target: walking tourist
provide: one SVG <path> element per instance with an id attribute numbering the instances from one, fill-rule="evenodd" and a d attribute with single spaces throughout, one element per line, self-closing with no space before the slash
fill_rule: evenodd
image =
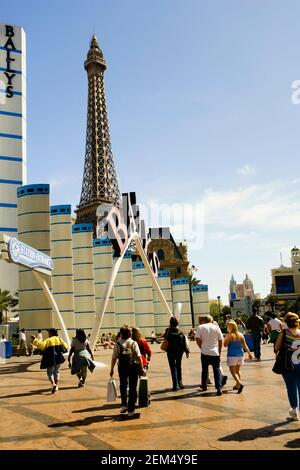
<path id="1" fill-rule="evenodd" d="M 92 361 L 95 359 L 89 345 L 89 342 L 83 329 L 76 329 L 76 335 L 72 341 L 71 346 L 68 357 L 68 362 L 71 369 L 71 374 L 74 375 L 76 374 L 79 380 L 78 387 L 84 387 L 87 375 L 88 368 L 92 373 L 96 365 Z M 72 359 L 72 366 L 71 363 L 71 357 Z"/>
<path id="2" fill-rule="evenodd" d="M 181 366 L 183 353 L 185 352 L 188 359 L 190 353 L 187 342 L 187 339 L 183 332 L 178 328 L 178 320 L 174 317 L 170 317 L 170 326 L 166 330 L 164 336 L 168 343 L 167 354 L 170 369 L 171 373 L 173 386 L 172 390 L 177 391 L 184 388 L 182 381 L 182 368 Z"/>
<path id="3" fill-rule="evenodd" d="M 282 375 L 286 385 L 287 393 L 290 406 L 289 414 L 293 420 L 299 420 L 300 396 L 300 338 L 299 317 L 297 314 L 289 312 L 284 318 L 286 326 L 279 335 L 275 344 L 275 352 L 278 352 L 282 348 L 286 348 L 286 351 L 291 361 L 291 365 L 292 369 L 282 373 Z"/>
<path id="4" fill-rule="evenodd" d="M 236 322 L 238 329 L 239 332 L 243 334 L 245 334 L 246 330 L 246 327 L 244 323 L 241 319 L 242 318 L 236 318 Z"/>
<path id="5" fill-rule="evenodd" d="M 271 318 L 268 323 L 268 331 L 270 335 L 270 342 L 273 344 L 275 344 L 278 337 L 282 329 L 282 325 L 280 320 L 277 317 L 275 313 L 271 312 L 270 315 Z"/>
<path id="6" fill-rule="evenodd" d="M 144 375 L 143 370 L 143 364 L 140 350 L 138 344 L 131 337 L 131 329 L 127 326 L 123 326 L 120 330 L 120 339 L 115 343 L 111 363 L 110 377 L 113 377 L 115 364 L 118 360 L 118 370 L 120 382 L 120 387 L 122 407 L 121 408 L 120 413 L 124 413 L 128 412 L 128 417 L 134 416 L 135 406 L 137 398 L 137 384 L 139 375 Z M 127 388 L 129 382 L 129 397 L 127 397 Z"/>
<path id="7" fill-rule="evenodd" d="M 33 345 L 42 351 L 42 358 L 40 368 L 47 370 L 47 375 L 52 386 L 51 389 L 51 393 L 55 393 L 58 389 L 59 374 L 59 370 L 61 365 L 65 360 L 63 353 L 68 350 L 66 343 L 59 337 L 56 329 L 50 328 L 48 331 L 49 337 L 40 343 L 33 334 L 31 337 Z"/>
<path id="8" fill-rule="evenodd" d="M 210 364 L 213 368 L 215 387 L 217 390 L 217 395 L 222 395 L 222 388 L 225 384 L 228 377 L 222 374 L 220 368 L 220 358 L 223 340 L 223 336 L 220 328 L 212 323 L 212 317 L 208 314 L 201 318 L 201 325 L 198 326 L 196 330 L 196 340 L 197 344 L 201 350 L 201 363 L 202 365 L 201 382 L 200 388 L 205 392 L 207 388 L 208 368 Z"/>
<path id="9" fill-rule="evenodd" d="M 24 355 L 24 352 L 26 356 L 29 355 L 28 351 L 26 334 L 25 331 L 24 327 L 19 333 L 19 356 Z"/>
<path id="10" fill-rule="evenodd" d="M 255 310 L 249 319 L 247 323 L 247 329 L 250 330 L 252 335 L 253 339 L 254 354 L 257 361 L 261 361 L 261 346 L 262 334 L 264 326 L 264 323 L 262 318 L 257 314 L 256 310 Z"/>
<path id="11" fill-rule="evenodd" d="M 154 331 L 152 331 L 151 334 L 151 343 L 152 345 L 155 341 L 158 345 L 159 343 L 159 342 L 156 337 L 156 335 Z"/>
<path id="12" fill-rule="evenodd" d="M 147 342 L 145 338 L 143 338 L 141 332 L 139 328 L 134 327 L 133 329 L 132 327 L 132 339 L 138 343 L 139 348 L 141 355 L 143 364 L 143 368 L 144 370 L 148 368 L 148 364 L 151 358 L 152 352 L 150 347 Z"/>
<path id="13" fill-rule="evenodd" d="M 226 325 L 226 329 L 227 328 L 228 322 L 232 320 L 232 315 L 231 314 L 227 314 L 226 317 L 226 323 L 225 321 Z"/>
<path id="14" fill-rule="evenodd" d="M 36 347 L 32 344 L 31 347 L 31 355 L 41 353 L 41 351 Z M 39 328 L 36 338 L 39 342 L 42 342 L 43 341 L 43 337 L 42 332 Z"/>
<path id="15" fill-rule="evenodd" d="M 247 345 L 243 334 L 238 331 L 238 326 L 236 322 L 230 321 L 227 326 L 227 330 L 228 332 L 224 339 L 224 346 L 228 348 L 227 351 L 227 364 L 229 367 L 232 376 L 235 381 L 234 390 L 238 390 L 238 394 L 242 392 L 244 386 L 241 381 L 241 377 L 240 372 L 241 367 L 244 363 L 244 351 L 248 352 L 248 358 L 252 360 L 252 355 Z"/>

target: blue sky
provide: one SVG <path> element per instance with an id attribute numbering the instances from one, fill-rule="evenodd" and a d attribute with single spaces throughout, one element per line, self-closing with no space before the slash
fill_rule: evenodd
<path id="1" fill-rule="evenodd" d="M 51 204 L 70 203 L 74 206 L 79 202 L 84 158 L 87 95 L 86 73 L 83 67 L 91 36 L 96 33 L 107 63 L 105 81 L 112 145 L 121 191 L 136 191 L 140 202 L 201 204 L 204 209 L 204 240 L 202 246 L 190 251 L 190 262 L 198 267 L 197 276 L 208 285 L 211 297 L 220 296 L 227 301 L 228 282 L 233 272 L 239 282 L 247 272 L 254 282 L 255 290 L 265 295 L 269 292 L 271 282 L 270 269 L 279 265 L 282 251 L 284 264 L 289 264 L 289 250 L 300 241 L 300 188 L 299 165 L 300 107 L 291 102 L 292 82 L 300 78 L 300 64 L 299 55 L 300 31 L 299 25 L 300 3 L 296 1 L 264 0 L 229 0 L 225 2 L 210 0 L 90 0 L 86 2 L 75 0 L 15 0 L 12 8 L 2 9 L 1 22 L 24 26 L 27 37 L 28 121 L 28 183 L 51 182 Z"/>

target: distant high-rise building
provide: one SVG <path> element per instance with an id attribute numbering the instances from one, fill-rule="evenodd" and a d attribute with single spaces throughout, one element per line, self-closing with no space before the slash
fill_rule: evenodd
<path id="1" fill-rule="evenodd" d="M 255 297 L 252 280 L 249 277 L 247 273 L 243 283 L 238 284 L 235 279 L 233 275 L 232 275 L 229 286 L 229 296 L 230 306 L 232 311 L 234 319 L 237 313 L 246 315 L 247 316 L 251 315 L 252 311 L 252 305 Z"/>
<path id="2" fill-rule="evenodd" d="M 290 267 L 285 266 L 281 263 L 279 267 L 271 270 L 272 278 L 272 283 L 271 294 L 277 297 L 278 301 L 283 300 L 289 301 L 290 300 L 295 300 L 300 294 L 300 250 L 295 245 L 291 252 L 291 257 L 290 259 L 291 263 Z"/>
<path id="3" fill-rule="evenodd" d="M 232 273 L 232 275 L 229 286 L 229 290 L 230 294 L 236 294 L 237 292 L 237 283 L 233 275 Z"/>
<path id="4" fill-rule="evenodd" d="M 253 284 L 252 280 L 248 277 L 248 274 L 246 274 L 246 278 L 244 279 L 243 283 L 245 294 L 245 296 L 251 296 L 249 297 L 254 298 L 254 291 Z"/>
<path id="5" fill-rule="evenodd" d="M 92 223 L 95 231 L 97 223 L 96 212 L 98 205 L 106 203 L 120 206 L 120 195 L 111 146 L 104 85 L 104 74 L 106 66 L 103 54 L 94 35 L 92 39 L 84 66 L 88 76 L 88 107 L 87 116 L 86 147 L 83 180 L 80 202 L 76 210 L 77 215 L 76 224 L 83 223 Z"/>
<path id="6" fill-rule="evenodd" d="M 241 299 L 244 298 L 245 294 L 245 292 L 244 285 L 242 284 L 237 284 L 237 298 Z"/>

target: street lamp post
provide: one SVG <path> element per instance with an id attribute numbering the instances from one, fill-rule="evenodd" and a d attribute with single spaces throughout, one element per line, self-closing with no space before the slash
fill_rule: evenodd
<path id="1" fill-rule="evenodd" d="M 218 304 L 218 312 L 220 316 L 221 313 L 220 300 L 220 296 L 217 296 Z"/>

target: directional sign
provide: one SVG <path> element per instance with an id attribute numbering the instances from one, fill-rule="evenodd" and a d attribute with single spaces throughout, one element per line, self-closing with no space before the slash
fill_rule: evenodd
<path id="1" fill-rule="evenodd" d="M 11 238 L 9 242 L 9 254 L 12 261 L 16 263 L 21 264 L 25 266 L 33 269 L 40 268 L 52 271 L 53 269 L 53 262 L 51 258 L 43 253 L 31 247 L 20 241 L 15 238 Z"/>

